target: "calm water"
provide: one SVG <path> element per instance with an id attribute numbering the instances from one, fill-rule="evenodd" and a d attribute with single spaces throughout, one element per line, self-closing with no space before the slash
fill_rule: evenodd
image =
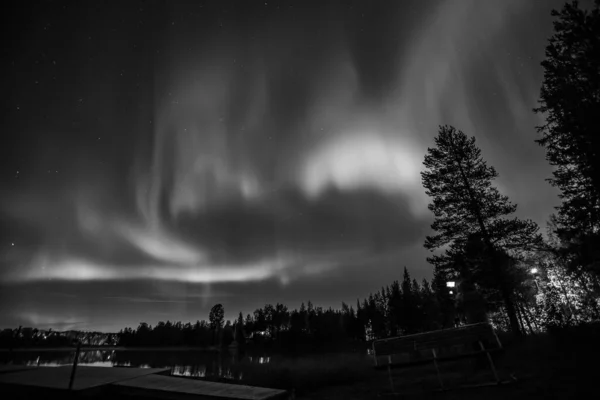
<path id="1" fill-rule="evenodd" d="M 222 353 L 190 350 L 158 350 L 154 351 L 140 350 L 92 350 L 88 351 L 82 350 L 79 357 L 78 365 L 112 367 L 165 368 L 171 368 L 171 375 L 198 377 L 237 379 L 243 379 L 242 372 L 236 371 L 235 366 L 239 362 L 262 364 L 271 363 L 271 357 L 264 354 L 248 354 L 241 356 L 235 352 L 224 350 Z M 65 351 L 16 351 L 11 354 L 7 352 L 0 352 L 0 364 L 7 364 L 41 366 L 55 366 L 72 365 L 75 352 L 67 350 Z"/>

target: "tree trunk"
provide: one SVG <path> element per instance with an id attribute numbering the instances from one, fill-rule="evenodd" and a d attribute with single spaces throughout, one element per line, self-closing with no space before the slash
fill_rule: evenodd
<path id="1" fill-rule="evenodd" d="M 518 318 L 520 325 L 521 332 L 522 332 L 527 335 L 527 330 L 526 328 L 524 315 L 522 309 L 522 305 L 520 301 L 516 301 L 515 304 Z M 529 330 L 531 334 L 531 329 L 529 329 Z"/>
<path id="2" fill-rule="evenodd" d="M 491 256 L 491 262 L 493 270 L 497 275 L 500 280 L 500 288 L 510 323 L 512 332 L 517 336 L 521 336 L 522 333 L 519 327 L 519 322 L 516 313 L 515 305 L 511 296 L 511 290 L 507 287 L 506 282 L 503 276 L 502 269 L 499 263 L 494 260 L 494 248 L 488 231 L 483 218 L 480 205 L 467 178 L 460 160 L 455 156 L 460 175 L 468 195 L 476 218 L 487 249 L 488 254 Z"/>
<path id="3" fill-rule="evenodd" d="M 533 322 L 533 326 L 534 326 L 537 333 L 541 332 L 542 330 L 539 325 L 538 317 L 539 313 L 537 310 L 538 307 L 536 303 L 536 307 L 535 305 L 534 308 L 536 311 L 536 315 L 534 316 L 531 310 L 532 309 L 527 308 L 526 311 L 528 314 L 529 319 Z"/>
<path id="4" fill-rule="evenodd" d="M 503 268 L 502 259 L 495 257 L 494 250 L 490 248 L 489 254 L 491 258 L 490 262 L 492 270 L 492 272 L 496 277 L 502 298 L 505 305 L 506 312 L 508 317 L 512 333 L 517 337 L 522 336 L 522 331 L 521 331 L 513 295 L 513 290 L 507 282 L 506 272 Z"/>
<path id="5" fill-rule="evenodd" d="M 526 323 L 529 330 L 530 334 L 534 334 L 535 333 L 532 327 L 531 322 L 527 314 L 525 307 L 521 302 L 520 304 L 520 309 L 522 316 L 522 317 Z"/>
<path id="6" fill-rule="evenodd" d="M 508 318 L 508 311 L 507 313 L 506 308 L 505 305 L 503 309 L 501 309 L 505 312 L 501 313 L 501 314 L 503 318 L 504 321 L 503 322 L 507 325 L 505 326 L 510 327 L 510 322 Z"/>
<path id="7" fill-rule="evenodd" d="M 559 286 L 565 299 L 567 306 L 568 312 L 569 310 L 568 320 L 572 319 L 577 320 L 574 309 L 569 298 L 569 294 L 566 289 L 563 282 L 562 283 L 562 278 L 557 281 L 559 282 Z"/>
<path id="8" fill-rule="evenodd" d="M 511 295 L 510 291 L 507 290 L 503 283 L 501 291 L 504 302 L 512 333 L 516 336 L 522 336 L 522 333 L 520 327 L 514 302 Z"/>

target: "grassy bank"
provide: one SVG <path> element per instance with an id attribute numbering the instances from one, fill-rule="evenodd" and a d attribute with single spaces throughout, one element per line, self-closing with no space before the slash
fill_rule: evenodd
<path id="1" fill-rule="evenodd" d="M 378 374 L 372 369 L 373 361 L 363 353 L 344 353 L 342 354 L 327 354 L 304 356 L 293 359 L 272 357 L 269 363 L 261 364 L 251 363 L 247 361 L 242 362 L 234 367 L 242 374 L 242 383 L 250 385 L 276 388 L 288 390 L 293 390 L 298 394 L 304 394 L 328 386 L 334 385 L 339 386 L 362 380 L 376 378 Z"/>
<path id="2" fill-rule="evenodd" d="M 522 340 L 505 337 L 506 351 L 496 357 L 497 366 L 505 380 L 512 374 L 517 378 L 516 382 L 501 386 L 491 386 L 473 389 L 460 389 L 443 392 L 436 392 L 437 382 L 432 368 L 408 371 L 401 370 L 394 373 L 400 392 L 404 391 L 402 398 L 409 399 L 433 398 L 438 399 L 479 399 L 494 400 L 499 399 L 595 398 L 592 394 L 597 392 L 597 364 L 600 353 L 600 323 L 560 330 L 549 334 L 529 336 Z M 320 400 L 348 399 L 353 400 L 372 398 L 382 394 L 389 394 L 390 387 L 386 372 L 363 371 L 363 376 L 357 373 L 354 379 L 348 379 L 345 383 L 313 390 L 307 390 L 301 398 Z M 467 376 L 477 376 L 482 380 L 491 379 L 487 364 L 470 361 L 462 365 L 447 365 L 442 367 L 444 382 L 460 381 Z M 339 382 L 345 374 L 341 372 Z M 332 370 L 329 375 L 336 375 Z"/>

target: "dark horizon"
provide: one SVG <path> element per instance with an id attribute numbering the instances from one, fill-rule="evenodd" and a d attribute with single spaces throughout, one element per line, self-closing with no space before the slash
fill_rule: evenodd
<path id="1" fill-rule="evenodd" d="M 565 1 L 529 2 L 514 0 L 495 2 L 443 1 L 370 2 L 344 1 L 336 3 L 275 1 L 82 3 L 76 2 L 19 2 L 4 16 L 10 39 L 5 60 L 2 130 L 7 144 L 2 147 L 0 203 L 0 325 L 114 332 L 123 327 L 168 320 L 185 322 L 206 319 L 213 304 L 224 304 L 227 320 L 277 301 L 293 309 L 308 301 L 325 308 L 351 304 L 401 277 L 405 265 L 416 280 L 432 277 L 423 243 L 433 220 L 421 182 L 422 160 L 440 125 L 450 124 L 475 137 L 485 159 L 500 173 L 495 185 L 518 206 L 516 216 L 533 219 L 544 232 L 547 219 L 559 203 L 558 192 L 544 180 L 552 175 L 535 127 L 544 123 L 543 116 L 532 112 L 539 96 L 545 45 L 552 31 L 551 12 Z"/>

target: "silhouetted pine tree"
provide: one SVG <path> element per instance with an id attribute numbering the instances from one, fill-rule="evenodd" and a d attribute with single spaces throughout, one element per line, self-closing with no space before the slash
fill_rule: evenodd
<path id="1" fill-rule="evenodd" d="M 402 320 L 402 296 L 399 282 L 396 279 L 390 286 L 388 301 L 390 332 L 391 336 L 395 336 L 399 334 L 400 321 Z"/>
<path id="2" fill-rule="evenodd" d="M 432 200 L 428 207 L 433 212 L 435 219 L 432 227 L 436 234 L 426 238 L 425 247 L 431 251 L 448 246 L 443 255 L 429 256 L 428 261 L 434 265 L 444 268 L 456 266 L 456 255 L 464 253 L 469 236 L 478 232 L 485 246 L 487 274 L 495 276 L 493 280 L 502 294 L 511 323 L 511 327 L 516 334 L 520 333 L 513 296 L 513 289 L 509 285 L 506 278 L 506 267 L 496 256 L 497 249 L 508 250 L 520 250 L 533 248 L 542 244 L 542 239 L 538 232 L 538 226 L 531 220 L 510 219 L 506 217 L 516 211 L 517 206 L 513 204 L 493 186 L 492 182 L 498 175 L 495 169 L 487 165 L 481 154 L 481 150 L 476 146 L 474 137 L 470 137 L 450 126 L 441 126 L 438 135 L 435 139 L 436 147 L 428 149 L 424 162 L 426 170 L 421 173 L 423 185 Z"/>
<path id="3" fill-rule="evenodd" d="M 436 330 L 441 328 L 441 313 L 439 304 L 429 283 L 426 279 L 423 279 L 421 286 L 420 295 L 423 313 L 423 331 L 429 331 Z"/>
<path id="4" fill-rule="evenodd" d="M 450 296 L 450 291 L 447 286 L 447 282 L 456 280 L 455 272 L 449 273 L 450 272 L 435 265 L 431 287 L 440 311 L 441 316 L 440 323 L 442 328 L 448 328 L 453 326 L 456 315 L 456 308 L 453 294 Z"/>
<path id="5" fill-rule="evenodd" d="M 591 12 L 580 8 L 577 2 L 566 3 L 561 11 L 553 10 L 551 16 L 558 17 L 554 22 L 554 32 L 546 49 L 546 58 L 541 64 L 544 69 L 544 78 L 539 100 L 540 106 L 533 111 L 546 115 L 546 124 L 537 128 L 543 137 L 535 141 L 546 148 L 546 158 L 554 168 L 550 183 L 560 189 L 562 202 L 555 220 L 556 230 L 564 245 L 564 254 L 568 256 L 570 269 L 576 271 L 582 268 L 600 278 L 600 150 L 600 118 L 600 21 L 600 0 L 595 0 Z M 600 286 L 596 280 L 596 289 L 600 294 Z"/>

